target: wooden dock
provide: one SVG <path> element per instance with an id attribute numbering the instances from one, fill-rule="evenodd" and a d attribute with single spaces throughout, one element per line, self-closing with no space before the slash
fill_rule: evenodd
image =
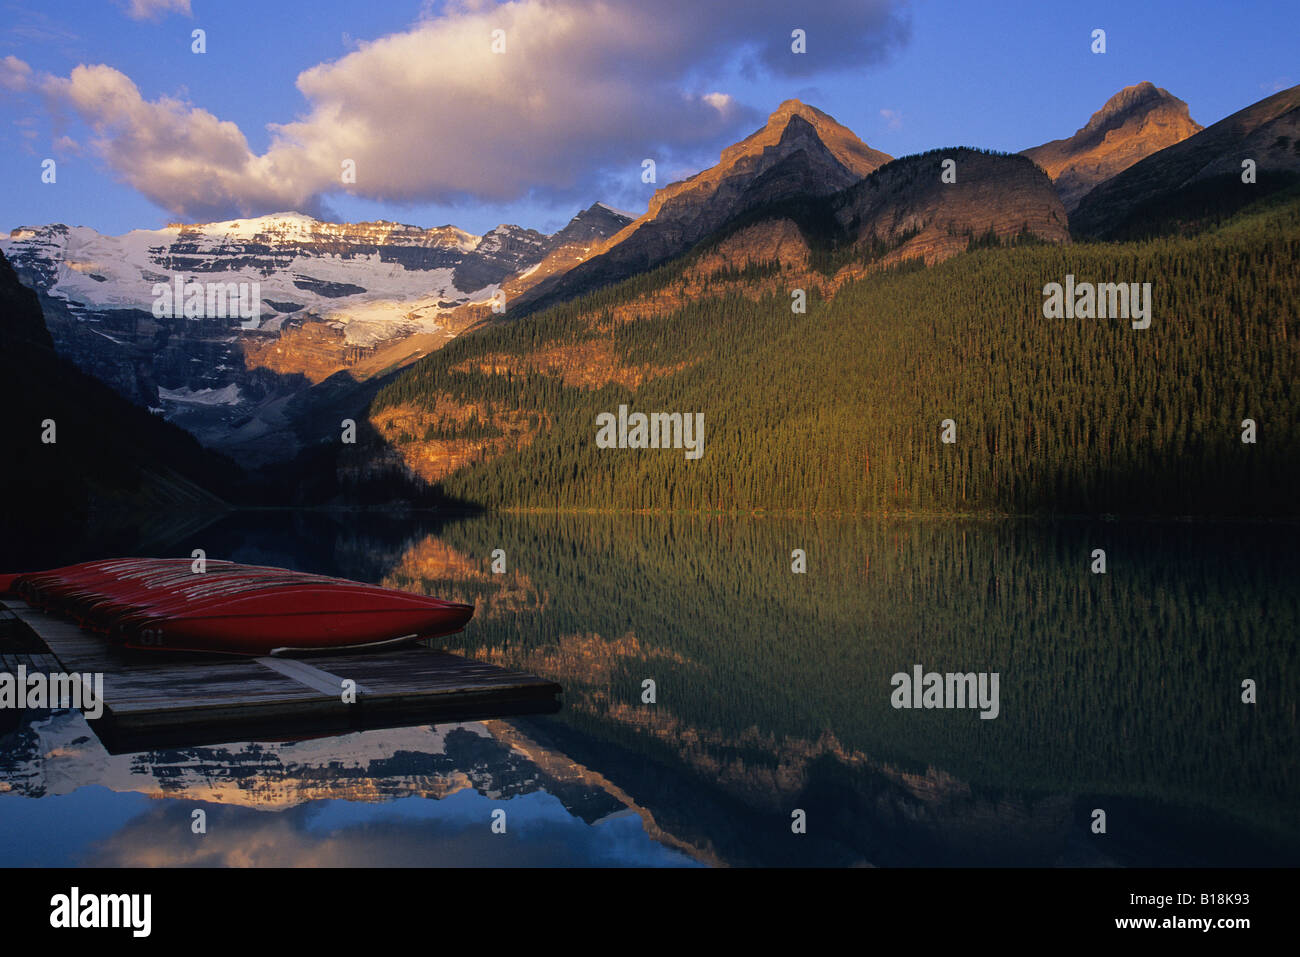
<path id="1" fill-rule="evenodd" d="M 45 614 L 15 599 L 0 603 L 0 650 L 0 671 L 14 671 L 18 664 L 50 671 L 103 675 L 104 715 L 89 723 L 111 753 L 248 740 L 272 740 L 414 724 L 555 712 L 559 707 L 560 685 L 530 674 L 511 671 L 418 644 L 375 653 L 256 658 L 175 654 L 122 650 L 66 621 Z M 345 692 L 354 686 L 354 703 L 345 703 Z"/>

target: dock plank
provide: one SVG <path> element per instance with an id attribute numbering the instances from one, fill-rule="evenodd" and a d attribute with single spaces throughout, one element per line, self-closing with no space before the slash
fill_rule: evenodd
<path id="1" fill-rule="evenodd" d="M 273 736 L 285 728 L 322 727 L 327 729 L 390 726 L 399 719 L 412 723 L 424 718 L 486 717 L 557 710 L 558 683 L 415 644 L 372 654 L 329 655 L 276 659 L 265 664 L 254 658 L 134 651 L 117 648 L 73 624 L 16 601 L 2 603 L 46 644 L 50 670 L 103 674 L 105 717 L 91 725 L 113 751 L 111 740 L 136 742 L 150 737 L 198 744 L 237 740 L 224 735 L 257 731 Z M 355 703 L 347 703 L 322 677 L 354 680 L 358 690 Z"/>

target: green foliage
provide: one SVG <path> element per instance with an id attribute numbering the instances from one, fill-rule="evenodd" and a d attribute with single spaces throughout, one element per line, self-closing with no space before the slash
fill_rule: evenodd
<path id="1" fill-rule="evenodd" d="M 977 250 L 927 270 L 911 265 L 845 285 L 830 302 L 810 297 L 807 315 L 792 315 L 787 292 L 755 302 L 738 294 L 706 295 L 663 315 L 615 326 L 614 349 L 622 362 L 685 366 L 632 392 L 618 385 L 584 391 L 542 374 L 500 376 L 452 370 L 468 358 L 582 341 L 615 306 L 665 285 L 683 268 L 680 261 L 521 321 L 464 337 L 424 360 L 377 396 L 376 407 L 430 399 L 437 392 L 541 415 L 553 425 L 531 445 L 449 476 L 443 488 L 458 498 L 498 507 L 642 509 L 1172 514 L 1296 514 L 1300 429 L 1296 416 L 1300 201 L 1232 219 L 1212 233 L 1117 244 L 1029 245 Z M 595 447 L 595 416 L 622 403 L 643 411 L 704 412 L 706 453 L 689 462 L 679 450 L 602 450 Z M 1081 282 L 1151 282 L 1152 327 L 1136 331 L 1123 319 L 1044 319 L 1042 288 L 1069 275 Z M 1241 420 L 1250 417 L 1260 425 L 1257 445 L 1241 443 Z M 957 444 L 939 443 L 940 422 L 951 417 L 957 424 Z"/>

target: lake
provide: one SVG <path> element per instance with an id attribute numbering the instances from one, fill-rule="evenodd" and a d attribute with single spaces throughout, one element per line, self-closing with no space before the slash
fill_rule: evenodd
<path id="1" fill-rule="evenodd" d="M 557 680 L 566 691 L 557 714 L 110 755 L 78 712 L 30 713 L 0 738 L 0 865 L 59 865 L 1144 866 L 1300 864 L 1297 696 L 1300 557 L 1295 526 L 1284 524 L 552 514 L 493 514 L 453 517 L 390 513 L 262 511 L 233 513 L 205 527 L 171 527 L 152 515 L 142 543 L 121 523 L 111 534 L 9 535 L 0 552 L 11 571 L 130 553 L 218 558 L 298 568 L 474 603 L 477 614 L 464 633 L 439 641 L 450 651 Z M 994 676 L 997 706 L 921 707 L 928 673 Z M 954 704 L 949 681 L 928 703 Z M 194 811 L 204 810 L 206 833 L 193 833 Z M 1105 550 L 1105 573 L 1095 573 L 1094 550 Z M 1254 682 L 1255 703 L 1242 702 L 1245 681 Z"/>

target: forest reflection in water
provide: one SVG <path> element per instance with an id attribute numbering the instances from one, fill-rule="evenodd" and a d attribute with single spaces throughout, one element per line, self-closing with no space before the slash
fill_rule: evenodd
<path id="1" fill-rule="evenodd" d="M 1293 527 L 1239 524 L 822 519 L 766 517 L 490 514 L 435 521 L 409 515 L 287 513 L 237 514 L 170 544 L 174 555 L 202 546 L 209 555 L 328 572 L 476 604 L 476 618 L 464 633 L 442 641 L 451 651 L 540 674 L 565 686 L 560 714 L 488 724 L 520 737 L 509 748 L 570 782 L 561 805 L 586 822 L 631 814 L 665 860 L 641 846 L 624 863 L 807 864 L 1295 864 L 1298 860 L 1295 699 L 1298 556 Z M 999 716 L 981 721 L 977 709 L 895 709 L 890 678 L 917 665 L 927 671 L 999 674 Z M 353 806 L 419 794 L 398 781 L 381 796 L 342 797 Z M 467 790 L 483 795 L 502 793 L 466 761 Z M 573 836 L 537 853 L 564 864 L 560 846 L 584 846 Z M 1242 703 L 1244 679 L 1257 683 L 1258 704 Z M 613 804 L 594 816 L 573 810 L 592 800 Z M 1106 834 L 1092 831 L 1095 808 L 1107 812 Z M 806 554 L 806 573 L 792 573 L 792 550 Z M 1090 570 L 1098 547 L 1106 551 L 1106 574 Z M 310 774 L 330 776 L 328 759 Z M 791 830 L 801 811 L 807 833 Z"/>

